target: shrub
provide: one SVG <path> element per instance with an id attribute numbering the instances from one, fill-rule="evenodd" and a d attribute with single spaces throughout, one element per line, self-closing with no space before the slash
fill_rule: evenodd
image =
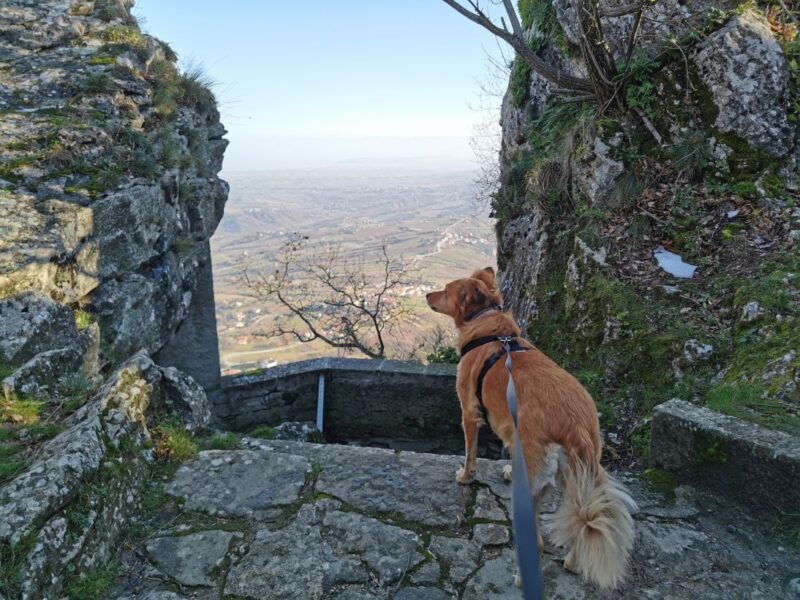
<path id="1" fill-rule="evenodd" d="M 459 361 L 459 354 L 455 347 L 451 346 L 437 346 L 432 353 L 428 354 L 426 357 L 429 363 L 438 363 L 457 364 Z"/>
<path id="2" fill-rule="evenodd" d="M 156 444 L 155 451 L 158 456 L 171 461 L 183 461 L 188 460 L 196 456 L 198 452 L 198 446 L 194 439 L 184 430 L 178 426 L 172 425 L 159 427 L 156 431 Z"/>

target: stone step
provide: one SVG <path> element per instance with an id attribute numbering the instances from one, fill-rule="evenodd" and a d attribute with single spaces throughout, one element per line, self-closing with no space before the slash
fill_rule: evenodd
<path id="1" fill-rule="evenodd" d="M 797 514 L 800 510 L 800 438 L 778 431 L 772 430 L 677 399 L 673 399 L 654 408 L 652 427 L 651 460 L 655 466 L 677 474 L 682 479 L 711 488 L 726 498 L 735 498 L 746 507 L 769 513 L 774 517 L 782 513 Z"/>
<path id="2" fill-rule="evenodd" d="M 165 510 L 139 548 L 127 553 L 122 579 L 111 596 L 118 600 L 211 598 L 375 600 L 453 599 L 492 600 L 521 598 L 513 582 L 516 569 L 509 518 L 509 486 L 503 478 L 504 461 L 479 461 L 477 481 L 464 487 L 453 480 L 460 457 L 345 446 L 244 439 L 236 450 L 202 452 L 196 459 L 184 464 L 164 487 L 176 506 Z M 543 567 L 547 598 L 561 599 L 662 598 L 733 598 L 746 589 L 763 598 L 783 598 L 791 579 L 800 575 L 800 560 L 760 531 L 757 523 L 715 499 L 698 495 L 691 487 L 658 491 L 634 473 L 618 473 L 639 503 L 636 525 L 637 537 L 630 575 L 620 592 L 601 592 L 562 568 L 564 551 L 547 543 Z M 559 501 L 556 494 L 543 503 L 543 512 L 553 511 Z"/>

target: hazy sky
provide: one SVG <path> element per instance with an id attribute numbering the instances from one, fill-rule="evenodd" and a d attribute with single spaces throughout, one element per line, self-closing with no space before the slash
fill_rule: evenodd
<path id="1" fill-rule="evenodd" d="M 431 165 L 443 160 L 466 165 L 475 163 L 469 143 L 473 125 L 487 117 L 471 107 L 481 105 L 479 82 L 489 70 L 486 54 L 500 55 L 494 38 L 437 0 L 137 0 L 135 12 L 148 32 L 168 42 L 183 60 L 200 63 L 219 84 L 217 90 L 231 145 L 226 155 L 226 171 L 294 167 L 320 167 L 358 158 L 425 158 Z"/>

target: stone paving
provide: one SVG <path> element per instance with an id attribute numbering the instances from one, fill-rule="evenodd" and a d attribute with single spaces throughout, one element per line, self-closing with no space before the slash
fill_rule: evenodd
<path id="1" fill-rule="evenodd" d="M 515 561 L 509 522 L 510 488 L 501 475 L 505 462 L 480 461 L 477 481 L 466 488 L 453 480 L 461 459 L 455 457 L 342 446 L 244 439 L 237 450 L 202 452 L 198 458 L 184 465 L 162 487 L 170 499 L 143 539 L 122 548 L 123 574 L 111 597 L 117 600 L 241 599 L 436 600 L 459 598 L 466 600 L 519 599 L 520 591 L 514 587 Z M 795 548 L 725 502 L 685 486 L 659 492 L 633 473 L 619 473 L 639 503 L 636 546 L 629 579 L 620 591 L 602 593 L 562 568 L 563 551 L 548 544 L 544 561 L 546 597 L 556 599 L 654 598 L 677 599 L 800 598 L 800 559 Z M 544 511 L 553 511 L 559 498 L 552 493 L 545 502 Z"/>

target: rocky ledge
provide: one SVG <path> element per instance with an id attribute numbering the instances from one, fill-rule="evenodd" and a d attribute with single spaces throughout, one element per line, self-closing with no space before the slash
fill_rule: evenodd
<path id="1" fill-rule="evenodd" d="M 342 446 L 244 439 L 236 449 L 205 451 L 171 476 L 155 482 L 147 497 L 156 498 L 120 554 L 121 563 L 113 571 L 121 576 L 109 597 L 119 600 L 213 598 L 376 600 L 380 599 L 518 599 L 521 593 L 514 587 L 515 561 L 509 518 L 510 489 L 502 476 L 503 461 L 480 461 L 478 481 L 467 487 L 456 485 L 453 475 L 461 460 L 457 457 Z M 751 598 L 793 598 L 800 583 L 800 558 L 778 537 L 722 500 L 685 486 L 674 487 L 665 474 L 621 472 L 641 508 L 636 517 L 637 538 L 630 576 L 622 591 L 601 593 L 562 568 L 563 551 L 548 544 L 544 562 L 546 597 L 560 599 L 632 598 L 717 599 L 738 597 L 747 589 Z M 553 511 L 558 498 L 552 493 L 545 502 L 544 511 Z"/>

